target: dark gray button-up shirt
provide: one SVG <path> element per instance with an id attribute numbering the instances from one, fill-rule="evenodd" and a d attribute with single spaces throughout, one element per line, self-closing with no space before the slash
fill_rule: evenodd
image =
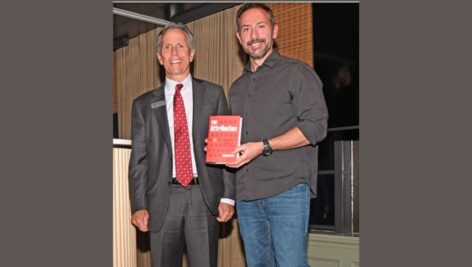
<path id="1" fill-rule="evenodd" d="M 230 105 L 233 114 L 243 116 L 241 143 L 261 141 L 265 138 L 269 139 L 283 134 L 294 127 L 298 127 L 309 141 L 310 145 L 298 148 L 280 151 L 275 151 L 269 156 L 259 156 L 249 163 L 238 169 L 236 173 L 236 200 L 252 200 L 271 196 L 288 190 L 297 184 L 305 182 L 309 183 L 314 197 L 316 193 L 318 148 L 316 144 L 326 136 L 328 114 L 322 90 L 322 83 L 313 69 L 303 62 L 283 56 L 275 50 L 255 72 L 251 72 L 250 63 L 247 64 L 243 73 L 231 86 L 230 95 Z"/>

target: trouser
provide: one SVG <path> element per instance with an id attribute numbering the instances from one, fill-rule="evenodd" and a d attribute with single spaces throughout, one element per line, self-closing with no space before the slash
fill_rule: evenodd
<path id="1" fill-rule="evenodd" d="M 306 254 L 307 246 L 307 238 L 310 204 L 310 190 L 308 184 L 302 183 L 282 193 L 267 198 L 250 201 L 244 201 L 238 200 L 236 204 L 239 227 L 243 241 L 246 259 L 248 267 L 271 267 L 275 266 L 286 267 L 304 267 L 308 266 Z"/>
<path id="2" fill-rule="evenodd" d="M 204 200 L 200 189 L 200 185 L 190 185 L 187 189 L 179 185 L 172 185 L 170 195 L 169 204 L 163 227 L 157 232 L 150 232 L 151 248 L 151 259 L 153 267 L 181 267 L 184 245 L 188 259 L 189 267 L 216 267 L 217 263 L 217 254 L 218 234 L 219 224 L 215 217 L 210 212 Z"/>

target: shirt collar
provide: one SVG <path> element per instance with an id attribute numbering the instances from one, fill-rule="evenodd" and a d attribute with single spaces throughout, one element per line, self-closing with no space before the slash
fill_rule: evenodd
<path id="1" fill-rule="evenodd" d="M 274 47 L 273 50 L 271 53 L 266 59 L 261 66 L 264 65 L 268 66 L 268 67 L 272 68 L 280 57 L 280 54 Z M 246 72 L 251 72 L 252 73 L 250 59 L 244 68 Z M 259 66 L 258 70 L 260 68 Z"/>
<path id="2" fill-rule="evenodd" d="M 165 91 L 166 91 L 173 94 L 174 92 L 175 94 L 175 88 L 178 83 L 179 85 L 179 83 L 184 85 L 182 89 L 181 90 L 185 91 L 186 88 L 191 88 L 192 83 L 191 82 L 192 78 L 191 74 L 190 74 L 186 76 L 183 81 L 179 82 L 176 81 L 168 78 L 166 76 L 165 83 Z"/>

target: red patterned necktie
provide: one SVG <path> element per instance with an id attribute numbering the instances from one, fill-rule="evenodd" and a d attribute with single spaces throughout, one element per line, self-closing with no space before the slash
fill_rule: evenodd
<path id="1" fill-rule="evenodd" d="M 184 186 L 187 187 L 190 182 L 193 178 L 191 157 L 190 148 L 190 144 L 189 133 L 185 110 L 183 99 L 180 92 L 184 84 L 177 84 L 176 86 L 174 98 L 174 138 L 175 154 L 176 180 Z"/>

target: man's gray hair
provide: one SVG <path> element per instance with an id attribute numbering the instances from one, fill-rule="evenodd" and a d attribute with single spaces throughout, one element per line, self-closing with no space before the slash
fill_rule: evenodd
<path id="1" fill-rule="evenodd" d="M 160 53 L 162 46 L 162 39 L 164 35 L 168 30 L 173 29 L 178 29 L 184 32 L 186 36 L 188 46 L 190 50 L 195 49 L 196 45 L 195 40 L 193 34 L 188 27 L 181 23 L 174 23 L 172 22 L 165 26 L 165 28 L 158 34 L 157 39 L 157 53 Z"/>

